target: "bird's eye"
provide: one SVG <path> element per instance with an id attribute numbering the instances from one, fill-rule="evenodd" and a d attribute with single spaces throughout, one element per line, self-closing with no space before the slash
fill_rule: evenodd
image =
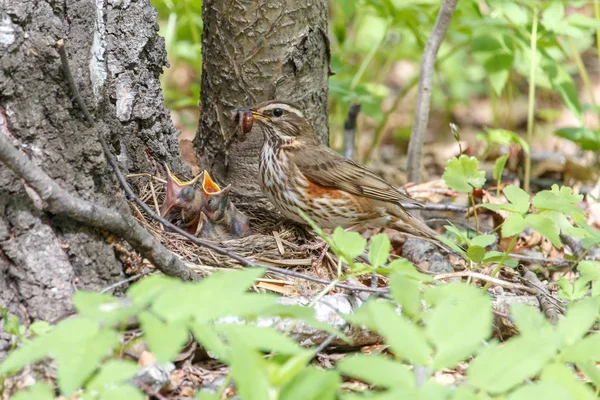
<path id="1" fill-rule="evenodd" d="M 273 109 L 273 116 L 277 117 L 281 117 L 283 115 L 284 111 L 280 108 L 277 108 Z"/>

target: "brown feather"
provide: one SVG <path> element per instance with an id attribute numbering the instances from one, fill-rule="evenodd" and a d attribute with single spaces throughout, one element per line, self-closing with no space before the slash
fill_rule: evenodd
<path id="1" fill-rule="evenodd" d="M 398 203 L 402 202 L 406 203 L 419 204 L 419 202 L 404 195 L 373 172 L 351 160 L 345 158 L 330 148 L 308 141 L 299 147 L 301 151 L 295 154 L 295 164 L 303 175 L 312 181 L 324 186 L 341 190 L 373 199 L 388 202 Z"/>

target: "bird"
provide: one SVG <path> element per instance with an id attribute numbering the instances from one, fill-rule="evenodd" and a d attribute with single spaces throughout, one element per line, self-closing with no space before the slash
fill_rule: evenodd
<path id="1" fill-rule="evenodd" d="M 166 194 L 160 212 L 162 217 L 172 220 L 176 218 L 181 221 L 181 227 L 193 235 L 213 239 L 221 239 L 229 237 L 238 238 L 248 236 L 251 232 L 248 217 L 236 208 L 229 196 L 231 185 L 222 189 L 213 181 L 208 172 L 204 171 L 190 181 L 181 181 L 165 166 L 167 171 Z"/>
<path id="2" fill-rule="evenodd" d="M 419 202 L 405 195 L 365 166 L 344 157 L 317 140 L 314 130 L 303 110 L 292 102 L 272 100 L 250 107 L 254 122 L 249 129 L 262 129 L 264 141 L 259 158 L 259 182 L 263 193 L 284 217 L 297 223 L 307 225 L 299 210 L 305 214 L 321 228 L 349 227 L 358 226 L 369 228 L 376 227 L 388 227 L 411 236 L 427 239 L 441 246 L 438 233 L 425 224 L 422 220 L 410 214 L 401 203 L 420 204 Z"/>

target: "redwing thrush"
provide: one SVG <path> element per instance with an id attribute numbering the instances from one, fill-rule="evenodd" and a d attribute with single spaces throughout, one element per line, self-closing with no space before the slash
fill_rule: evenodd
<path id="1" fill-rule="evenodd" d="M 178 213 L 184 229 L 198 236 L 216 239 L 228 236 L 239 237 L 250 235 L 249 218 L 236 208 L 229 198 L 230 185 L 222 190 L 211 178 L 207 171 L 186 182 L 180 180 L 167 168 L 167 180 L 165 200 L 161 208 L 161 216 L 166 217 L 172 217 L 174 213 Z"/>
<path id="2" fill-rule="evenodd" d="M 264 134 L 264 141 L 259 160 L 259 174 L 260 184 L 263 192 L 285 217 L 302 224 L 306 223 L 297 211 L 301 210 L 320 226 L 324 228 L 343 227 L 358 225 L 369 227 L 387 226 L 410 235 L 438 241 L 438 234 L 419 219 L 413 216 L 402 207 L 401 202 L 419 204 L 414 200 L 405 196 L 384 180 L 363 166 L 340 155 L 328 147 L 318 142 L 311 126 L 301 109 L 291 103 L 280 101 L 268 101 L 253 107 L 251 111 L 255 121 L 254 127 L 260 126 Z"/>

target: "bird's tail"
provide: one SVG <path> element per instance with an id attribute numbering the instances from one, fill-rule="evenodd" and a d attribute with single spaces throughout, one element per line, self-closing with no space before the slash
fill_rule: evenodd
<path id="1" fill-rule="evenodd" d="M 409 213 L 404 213 L 404 215 L 398 217 L 392 222 L 390 227 L 409 236 L 419 239 L 424 239 L 429 241 L 444 251 L 450 253 L 457 254 L 457 251 L 446 244 L 441 237 L 441 235 L 427 225 L 425 222 Z"/>

